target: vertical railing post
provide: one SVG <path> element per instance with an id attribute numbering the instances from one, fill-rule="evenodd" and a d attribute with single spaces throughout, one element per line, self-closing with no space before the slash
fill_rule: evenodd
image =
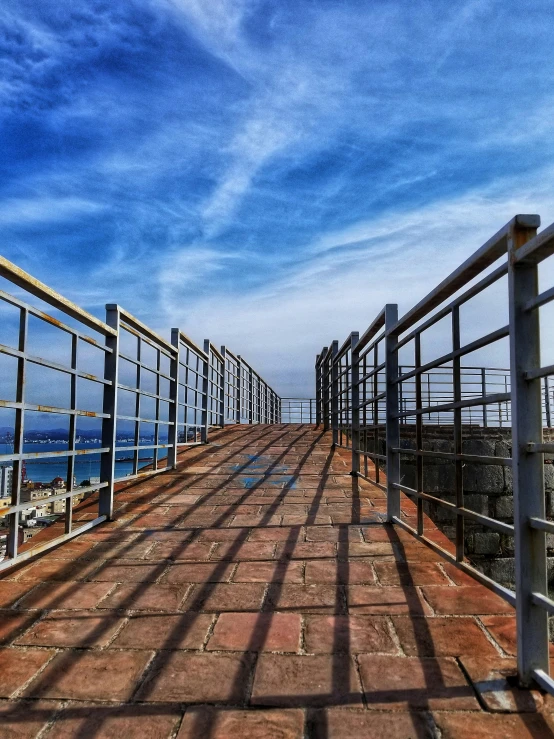
<path id="1" fill-rule="evenodd" d="M 351 394 L 352 444 L 352 475 L 356 476 L 360 471 L 360 410 L 359 406 L 360 402 L 359 373 L 359 351 L 357 348 L 359 341 L 359 333 L 354 331 L 351 335 Z"/>
<path id="2" fill-rule="evenodd" d="M 251 367 L 248 367 L 248 399 L 249 397 L 248 410 L 249 424 L 254 424 L 254 401 L 253 378 L 253 373 Z"/>
<path id="3" fill-rule="evenodd" d="M 317 355 L 316 359 L 315 370 L 315 377 L 316 399 L 316 426 L 320 427 L 321 423 L 322 410 L 321 407 L 322 398 L 321 387 L 321 370 L 320 359 L 321 355 Z"/>
<path id="4" fill-rule="evenodd" d="M 547 593 L 547 568 L 545 531 L 531 529 L 530 518 L 545 518 L 544 467 L 542 454 L 529 452 L 526 446 L 530 443 L 542 444 L 542 403 L 540 378 L 527 380 L 527 372 L 540 368 L 540 335 L 539 310 L 526 310 L 526 304 L 538 296 L 538 268 L 536 264 L 515 261 L 518 248 L 535 235 L 537 229 L 521 226 L 515 219 L 508 238 L 511 394 L 512 428 L 512 458 L 514 505 L 517 645 L 518 674 L 523 684 L 528 686 L 532 681 L 533 670 L 538 669 L 549 672 L 548 615 L 546 610 L 533 602 L 533 592 Z"/>
<path id="5" fill-rule="evenodd" d="M 239 356 L 237 358 L 237 423 L 240 423 L 242 412 L 242 363 Z"/>
<path id="6" fill-rule="evenodd" d="M 393 331 L 398 319 L 398 306 L 394 304 L 385 304 L 385 376 L 386 452 L 387 498 L 387 519 L 390 523 L 394 518 L 400 518 L 400 490 L 395 486 L 400 484 L 400 452 L 394 451 L 400 447 L 399 391 L 398 376 L 398 334 Z"/>
<path id="7" fill-rule="evenodd" d="M 482 367 L 481 370 L 481 394 L 483 398 L 486 398 L 487 391 L 486 386 L 486 368 Z M 483 427 L 486 428 L 488 424 L 487 411 L 487 404 L 483 402 Z"/>
<path id="8" fill-rule="evenodd" d="M 225 427 L 226 410 L 225 406 L 226 402 L 226 394 L 225 390 L 226 380 L 226 353 L 223 351 L 221 353 L 222 358 L 221 362 L 222 366 L 221 374 L 219 378 L 218 392 L 219 396 L 219 413 L 218 411 L 219 419 L 219 424 L 221 428 Z M 222 350 L 224 350 L 223 346 Z"/>
<path id="9" fill-rule="evenodd" d="M 20 312 L 18 343 L 18 348 L 22 355 L 17 360 L 17 372 L 16 401 L 21 404 L 15 411 L 14 444 L 14 455 L 18 455 L 13 464 L 11 505 L 16 506 L 21 505 L 21 490 L 23 462 L 19 456 L 24 452 L 24 427 L 25 415 L 24 411 L 25 399 L 27 342 L 28 326 L 28 309 L 21 307 Z M 9 514 L 9 528 L 6 553 L 9 558 L 17 558 L 19 542 L 19 531 L 20 511 Z"/>
<path id="10" fill-rule="evenodd" d="M 339 365 L 336 359 L 338 352 L 338 341 L 335 339 L 332 343 L 332 348 L 330 361 L 331 363 L 331 415 L 332 441 L 333 445 L 338 444 L 339 418 L 339 382 L 338 378 L 339 370 Z"/>
<path id="11" fill-rule="evenodd" d="M 178 437 L 179 376 L 180 360 L 180 330 L 174 327 L 171 331 L 171 342 L 175 350 L 170 362 L 170 379 L 169 395 L 171 402 L 169 405 L 168 450 L 168 466 L 176 470 L 177 465 Z"/>
<path id="12" fill-rule="evenodd" d="M 105 353 L 104 372 L 104 379 L 109 380 L 110 384 L 104 385 L 103 396 L 103 413 L 110 414 L 102 420 L 102 447 L 109 450 L 101 455 L 100 474 L 100 481 L 108 485 L 99 490 L 99 515 L 105 515 L 110 520 L 113 516 L 113 505 L 115 470 L 117 415 L 117 403 L 119 356 L 120 322 L 120 314 L 118 305 L 109 303 L 106 307 L 106 323 L 117 332 L 116 335 L 107 335 L 106 340 L 106 346 L 110 351 Z"/>
<path id="13" fill-rule="evenodd" d="M 202 433 L 201 440 L 204 444 L 208 442 L 209 428 L 209 424 L 211 412 L 210 383 L 211 358 L 210 345 L 210 341 L 206 339 L 204 342 L 204 351 L 206 358 L 204 365 L 202 384 L 202 408 L 201 415 Z M 185 419 L 185 424 L 187 423 L 187 419 Z"/>

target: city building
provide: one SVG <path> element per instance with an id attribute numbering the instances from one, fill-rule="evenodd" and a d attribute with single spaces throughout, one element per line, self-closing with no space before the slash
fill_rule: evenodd
<path id="1" fill-rule="evenodd" d="M 0 466 L 0 498 L 7 498 L 11 497 L 12 490 L 13 472 L 13 468 L 10 466 Z"/>

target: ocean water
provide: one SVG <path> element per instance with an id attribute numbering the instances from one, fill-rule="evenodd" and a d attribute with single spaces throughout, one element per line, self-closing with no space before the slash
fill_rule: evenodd
<path id="1" fill-rule="evenodd" d="M 50 483 L 56 477 L 66 478 L 67 472 L 67 457 L 58 457 L 49 459 L 26 460 L 26 466 L 27 478 L 34 482 Z M 75 475 L 78 486 L 82 481 L 100 476 L 100 453 L 95 453 L 75 457 Z M 50 452 L 67 450 L 67 443 L 62 442 L 40 443 L 34 443 L 26 442 L 24 448 L 25 452 Z M 116 478 L 124 477 L 133 473 L 133 462 L 124 460 L 116 461 Z M 150 464 L 154 449 L 147 449 L 139 452 L 139 467 Z M 0 454 L 9 454 L 13 452 L 13 445 L 0 443 Z M 76 443 L 76 449 L 88 449 L 93 448 L 97 445 L 84 443 Z M 133 442 L 118 441 L 118 447 L 132 446 Z M 117 457 L 130 457 L 133 453 L 118 452 Z M 160 456 L 165 456 L 167 450 L 159 450 Z"/>

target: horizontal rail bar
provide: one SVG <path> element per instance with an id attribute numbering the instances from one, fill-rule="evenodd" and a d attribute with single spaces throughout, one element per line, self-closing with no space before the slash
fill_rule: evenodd
<path id="1" fill-rule="evenodd" d="M 516 216 L 504 226 L 492 237 L 406 314 L 390 329 L 390 333 L 399 334 L 405 331 L 436 307 L 442 303 L 507 252 L 509 234 L 515 226 L 532 229 L 540 226 L 540 217 L 536 215 L 521 214 Z M 520 252 L 526 248 L 522 247 Z"/>
<path id="2" fill-rule="evenodd" d="M 526 243 L 521 246 L 515 251 L 514 258 L 514 263 L 521 263 L 523 262 L 536 264 L 542 261 L 554 253 L 554 222 Z"/>
<path id="3" fill-rule="evenodd" d="M 0 400 L 0 407 L 20 409 L 27 411 L 35 411 L 68 415 L 98 418 L 109 418 L 111 414 L 105 413 L 81 410 L 77 410 L 50 406 L 18 402 L 16 401 Z"/>
<path id="4" fill-rule="evenodd" d="M 116 336 L 117 332 L 105 323 L 67 299 L 8 260 L 0 256 L 0 275 L 30 293 L 92 329 L 97 331 L 106 336 Z M 53 321 L 52 317 L 48 317 Z"/>
<path id="5" fill-rule="evenodd" d="M 547 520 L 533 517 L 529 518 L 529 524 L 533 529 L 546 531 L 548 533 L 554 534 L 554 522 L 548 521 Z"/>
<path id="6" fill-rule="evenodd" d="M 60 457 L 80 456 L 85 455 L 106 453 L 110 451 L 110 447 L 91 447 L 93 448 L 83 449 L 67 450 L 44 452 L 27 452 L 16 454 L 4 454 L 0 455 L 0 462 L 16 460 L 21 460 Z"/>
<path id="7" fill-rule="evenodd" d="M 105 515 L 101 515 L 93 520 L 88 522 L 66 534 L 62 535 L 22 553 L 18 553 L 16 558 L 7 558 L 0 563 L 0 571 L 7 569 L 16 565 L 50 549 L 56 547 L 65 542 L 104 522 L 109 518 Z"/>
<path id="8" fill-rule="evenodd" d="M 407 486 L 397 483 L 392 483 L 393 487 L 400 490 L 410 496 L 435 503 L 446 509 L 450 510 L 454 514 L 460 514 L 465 517 L 480 523 L 501 533 L 509 535 L 514 535 L 514 526 L 496 520 L 463 507 L 456 506 L 455 504 L 443 500 L 431 494 L 416 490 Z"/>
<path id="9" fill-rule="evenodd" d="M 491 465 L 512 466 L 512 459 L 498 457 L 467 454 L 463 453 L 459 454 L 447 452 L 440 452 L 398 447 L 393 447 L 392 451 L 397 453 L 425 457 L 430 457 L 454 461 L 459 460 L 467 462 L 472 462 Z"/>
<path id="10" fill-rule="evenodd" d="M 83 495 L 88 492 L 94 492 L 100 489 L 107 487 L 110 483 L 104 482 L 82 488 L 75 488 L 70 491 L 66 490 L 57 494 L 21 503 L 16 505 L 12 505 L 5 509 L 0 510 L 3 516 L 41 506 L 45 504 L 52 503 L 61 500 L 75 497 L 79 495 Z"/>

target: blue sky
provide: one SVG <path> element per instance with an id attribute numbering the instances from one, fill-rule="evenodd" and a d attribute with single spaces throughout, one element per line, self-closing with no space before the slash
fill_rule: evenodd
<path id="1" fill-rule="evenodd" d="M 72 0 L 4 0 L 0 9 L 0 77 L 1 133 L 0 222 L 5 256 L 100 317 L 106 302 L 117 302 L 165 335 L 176 324 L 200 342 L 206 336 L 243 354 L 284 395 L 312 394 L 312 360 L 322 345 L 355 329 L 362 332 L 385 302 L 399 302 L 402 313 L 517 212 L 540 212 L 545 226 L 554 218 L 554 51 L 551 40 L 553 5 L 543 0 L 444 2 L 289 0 Z"/>

